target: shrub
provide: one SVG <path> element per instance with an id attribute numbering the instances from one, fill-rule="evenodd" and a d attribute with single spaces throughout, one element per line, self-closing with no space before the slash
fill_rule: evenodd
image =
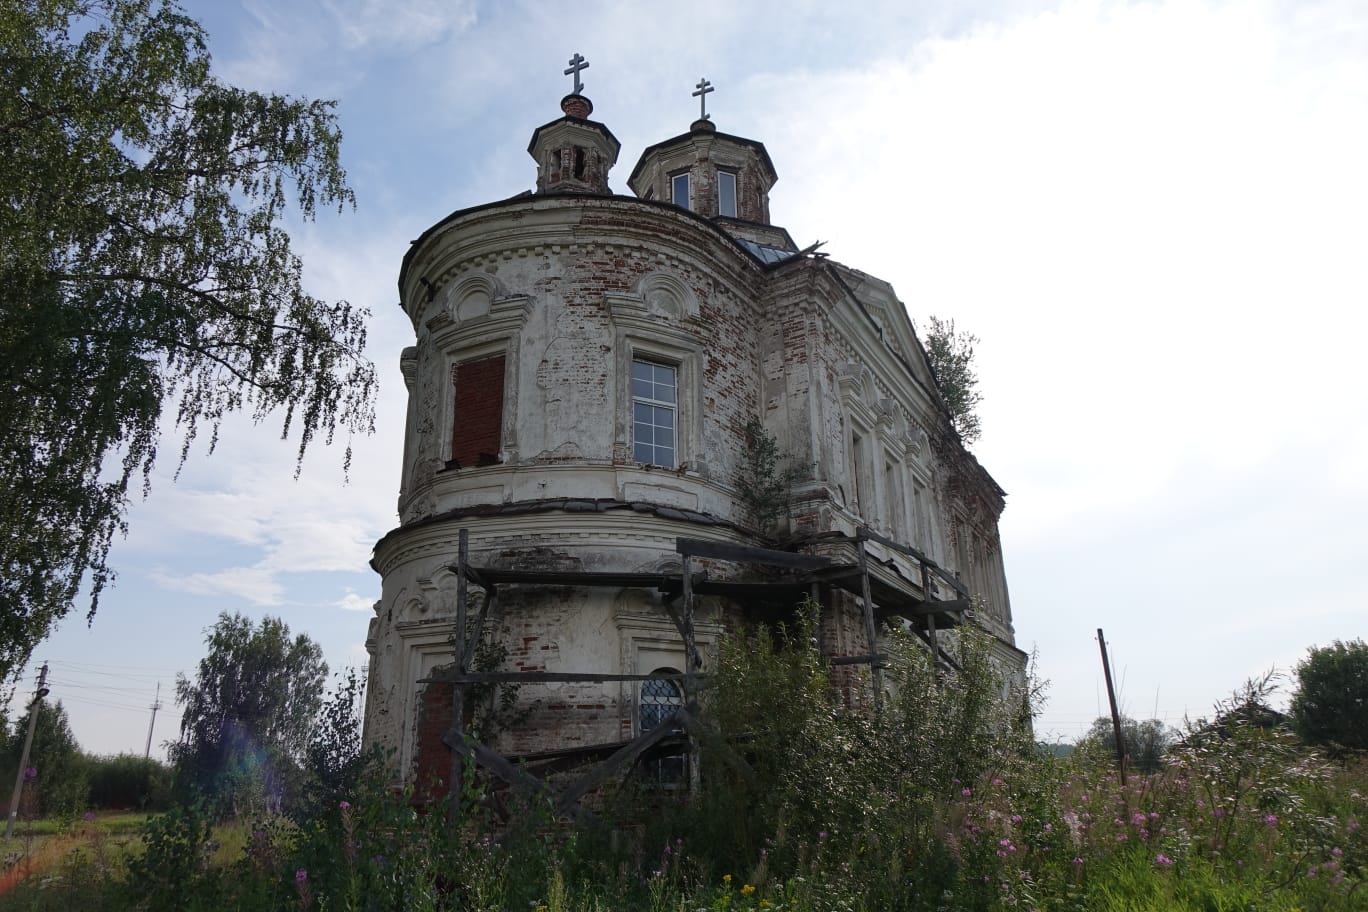
<path id="1" fill-rule="evenodd" d="M 1347 642 L 1336 641 L 1329 647 L 1311 647 L 1307 657 L 1296 668 L 1297 686 L 1290 705 L 1290 712 L 1296 731 L 1309 743 L 1368 751 L 1368 643 L 1358 639 Z"/>
<path id="2" fill-rule="evenodd" d="M 169 766 L 157 760 L 129 754 L 121 754 L 116 756 L 88 756 L 85 760 L 86 775 L 89 781 L 89 801 L 93 808 L 150 811 L 164 811 L 169 806 L 173 773 Z"/>

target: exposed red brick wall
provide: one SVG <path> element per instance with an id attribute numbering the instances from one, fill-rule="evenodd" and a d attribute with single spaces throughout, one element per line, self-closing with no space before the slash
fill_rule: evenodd
<path id="1" fill-rule="evenodd" d="M 500 355 L 458 364 L 454 371 L 455 397 L 455 417 L 453 429 L 452 459 L 464 468 L 497 463 L 500 450 L 504 391 L 505 355 Z"/>
<path id="2" fill-rule="evenodd" d="M 427 685 L 421 693 L 416 742 L 415 794 L 421 798 L 439 798 L 448 794 L 452 752 L 441 739 L 451 727 L 454 718 L 452 684 L 435 682 Z M 468 729 L 471 721 L 468 709 L 464 723 Z"/>

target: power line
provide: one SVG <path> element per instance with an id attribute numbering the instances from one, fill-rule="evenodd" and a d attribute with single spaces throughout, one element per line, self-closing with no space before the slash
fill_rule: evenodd
<path id="1" fill-rule="evenodd" d="M 59 665 L 65 665 L 95 668 L 126 670 L 138 669 L 152 672 L 175 673 L 175 669 L 162 666 L 130 665 L 106 663 L 101 663 L 56 659 L 51 659 L 48 664 Z"/>

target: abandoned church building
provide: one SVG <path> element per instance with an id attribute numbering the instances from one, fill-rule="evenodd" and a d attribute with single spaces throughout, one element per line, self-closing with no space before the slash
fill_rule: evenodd
<path id="1" fill-rule="evenodd" d="M 442 788 L 467 754 L 503 778 L 537 776 L 539 766 L 577 758 L 647 775 L 687 777 L 690 753 L 677 745 L 723 632 L 745 624 L 782 622 L 810 595 L 819 605 L 818 647 L 835 665 L 846 704 L 872 707 L 880 695 L 878 630 L 902 623 L 934 650 L 938 633 L 971 622 L 991 633 L 1002 664 L 1019 668 L 997 527 L 1005 495 L 954 433 L 915 330 L 889 284 L 799 245 L 771 219 L 769 196 L 778 174 L 763 143 L 719 131 L 702 109 L 711 85 L 699 82 L 700 118 L 684 133 L 645 148 L 626 180 L 631 196 L 609 190 L 620 144 L 581 91 L 579 55 L 570 62 L 576 89 L 561 101 L 562 116 L 533 130 L 528 150 L 536 165 L 536 191 L 457 211 L 422 233 L 403 259 L 398 286 L 417 339 L 399 358 L 409 400 L 397 526 L 376 544 L 372 564 L 383 584 L 366 645 L 371 655 L 364 739 L 390 750 L 397 780 Z M 508 725 L 479 727 L 465 697 L 481 686 L 508 694 Z M 750 471 L 770 437 L 778 485 L 759 485 Z"/>

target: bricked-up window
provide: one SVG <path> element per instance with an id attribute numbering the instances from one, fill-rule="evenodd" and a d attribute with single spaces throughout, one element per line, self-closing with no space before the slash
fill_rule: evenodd
<path id="1" fill-rule="evenodd" d="M 736 187 L 737 179 L 735 174 L 727 171 L 719 171 L 717 175 L 718 205 L 720 216 L 737 217 L 737 198 Z"/>
<path id="2" fill-rule="evenodd" d="M 504 394 L 505 355 L 498 355 L 458 363 L 452 371 L 455 388 L 455 402 L 452 443 L 452 462 L 456 467 L 463 468 L 497 464 L 499 460 Z"/>
<path id="3" fill-rule="evenodd" d="M 671 199 L 674 204 L 686 208 L 690 208 L 690 196 L 689 173 L 682 173 L 671 177 Z"/>
<path id="4" fill-rule="evenodd" d="M 677 367 L 645 360 L 632 360 L 633 432 L 635 462 L 672 468 L 676 465 L 677 451 Z"/>

